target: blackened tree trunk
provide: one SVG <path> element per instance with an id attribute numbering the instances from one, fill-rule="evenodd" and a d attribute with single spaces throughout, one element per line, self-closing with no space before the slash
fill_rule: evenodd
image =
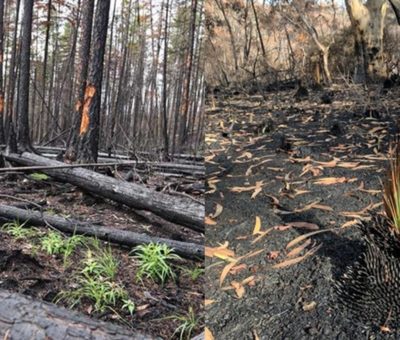
<path id="1" fill-rule="evenodd" d="M 47 10 L 46 27 L 46 31 L 44 51 L 43 65 L 42 74 L 41 84 L 42 96 L 41 108 L 40 110 L 39 121 L 42 122 L 42 120 L 45 114 L 46 96 L 46 78 L 48 61 L 49 41 L 50 37 L 51 19 L 52 4 L 52 0 L 49 0 L 47 6 L 48 6 Z M 41 132 L 39 135 L 39 140 L 43 137 L 46 132 L 41 129 L 42 134 Z"/>
<path id="2" fill-rule="evenodd" d="M 24 12 L 22 26 L 21 48 L 20 69 L 20 77 L 18 93 L 18 141 L 21 148 L 25 150 L 32 150 L 30 139 L 29 118 L 29 105 L 30 71 L 31 43 L 33 4 L 33 0 L 24 0 Z"/>
<path id="3" fill-rule="evenodd" d="M 197 0 L 192 0 L 191 9 L 191 17 L 190 30 L 188 42 L 188 48 L 186 58 L 186 73 L 184 89 L 184 95 L 183 102 L 182 115 L 180 125 L 180 131 L 179 135 L 180 139 L 180 147 L 181 152 L 185 144 L 187 139 L 188 114 L 190 103 L 190 93 L 191 83 L 193 64 L 193 57 L 195 36 L 197 16 Z"/>
<path id="4" fill-rule="evenodd" d="M 15 12 L 14 29 L 12 43 L 12 48 L 10 61 L 9 74 L 9 78 L 7 90 L 7 103 L 6 124 L 5 124 L 7 135 L 7 141 L 10 134 L 13 135 L 14 131 L 12 124 L 13 120 L 15 116 L 14 111 L 14 98 L 16 79 L 16 65 L 17 37 L 19 17 L 20 8 L 21 0 L 17 0 L 16 5 Z"/>
<path id="5" fill-rule="evenodd" d="M 81 162 L 97 162 L 99 135 L 100 112 L 101 104 L 101 94 L 104 60 L 106 45 L 107 33 L 110 5 L 110 0 L 99 0 L 97 4 L 96 13 L 96 18 L 94 24 L 93 40 L 92 51 L 93 51 L 91 59 L 90 71 L 85 92 L 85 98 L 82 113 L 80 129 L 80 140 L 78 154 L 78 160 Z"/>
<path id="6" fill-rule="evenodd" d="M 4 101 L 3 80 L 3 68 L 4 46 L 4 0 L 0 0 L 0 144 L 4 144 L 5 142 L 4 127 Z"/>
<path id="7" fill-rule="evenodd" d="M 69 143 L 65 156 L 65 158 L 70 161 L 74 161 L 76 158 L 79 136 L 79 127 L 81 124 L 81 118 L 86 87 L 89 67 L 90 51 L 92 32 L 94 9 L 94 0 L 87 0 L 83 1 L 82 18 L 80 21 L 82 25 L 82 31 L 81 36 L 78 67 L 80 68 L 79 73 L 79 78 L 78 82 L 79 86 L 75 109 L 71 131 L 69 136 L 68 145 Z"/>
<path id="8" fill-rule="evenodd" d="M 168 42 L 169 36 L 168 32 L 169 10 L 169 0 L 167 0 L 165 7 L 166 12 L 165 16 L 164 37 L 164 49 L 163 72 L 163 90 L 162 101 L 163 123 L 163 128 L 164 150 L 164 157 L 165 159 L 169 158 L 169 145 L 168 122 L 167 99 L 167 82 L 168 54 Z"/>

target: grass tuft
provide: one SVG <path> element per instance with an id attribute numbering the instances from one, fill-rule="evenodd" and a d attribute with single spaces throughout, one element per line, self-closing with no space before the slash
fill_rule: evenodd
<path id="1" fill-rule="evenodd" d="M 387 216 L 391 225 L 396 233 L 400 234 L 400 151 L 398 146 L 396 149 L 392 148 L 389 151 L 390 158 L 387 176 L 386 180 L 383 185 L 383 198 L 384 208 Z"/>
<path id="2" fill-rule="evenodd" d="M 175 279 L 176 274 L 174 272 L 170 263 L 173 260 L 181 260 L 181 257 L 174 253 L 172 249 L 165 244 L 149 243 L 150 244 L 136 246 L 133 250 L 136 254 L 134 258 L 138 261 L 139 267 L 137 274 L 137 278 L 141 281 L 144 276 L 153 280 L 154 281 L 158 281 L 164 284 L 168 278 Z"/>

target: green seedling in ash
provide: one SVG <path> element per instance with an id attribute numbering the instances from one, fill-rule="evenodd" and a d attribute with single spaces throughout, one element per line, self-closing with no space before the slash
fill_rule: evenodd
<path id="1" fill-rule="evenodd" d="M 139 266 L 136 277 L 141 280 L 146 277 L 164 284 L 168 278 L 175 279 L 176 275 L 173 270 L 171 265 L 171 261 L 176 260 L 181 260 L 181 257 L 180 257 L 172 251 L 174 250 L 163 244 L 150 243 L 146 245 L 140 245 L 134 248 L 133 252 L 137 254 L 133 257 L 137 260 Z"/>
<path id="2" fill-rule="evenodd" d="M 82 262 L 82 268 L 73 279 L 79 288 L 61 292 L 57 297 L 57 301 L 65 301 L 69 304 L 71 308 L 79 303 L 84 299 L 88 299 L 93 303 L 94 311 L 99 312 L 103 312 L 107 309 L 113 310 L 117 304 L 121 304 L 121 308 L 132 314 L 135 312 L 135 304 L 129 297 L 128 292 L 118 283 L 114 280 L 118 271 L 118 261 L 113 255 L 110 247 L 102 249 L 100 243 L 96 240 L 92 240 L 87 244 L 88 248 L 85 258 Z"/>
<path id="3" fill-rule="evenodd" d="M 186 340 L 191 339 L 194 330 L 198 324 L 199 323 L 198 319 L 197 319 L 192 307 L 189 307 L 189 311 L 184 315 L 175 315 L 165 318 L 180 322 L 180 325 L 176 328 L 174 332 L 173 337 L 179 334 L 179 339 L 182 340 Z"/>
<path id="4" fill-rule="evenodd" d="M 109 247 L 102 249 L 99 247 L 94 252 L 89 248 L 86 253 L 86 257 L 84 261 L 84 267 L 82 270 L 82 274 L 88 274 L 95 277 L 105 277 L 111 280 L 115 279 L 118 269 L 118 263 L 117 259 L 113 256 L 111 248 Z"/>
<path id="5" fill-rule="evenodd" d="M 50 231 L 44 236 L 40 239 L 41 249 L 50 255 L 62 255 L 64 260 L 64 266 L 68 265 L 68 259 L 79 245 L 84 245 L 86 241 L 86 237 L 79 235 L 74 235 L 70 237 L 64 237 L 61 233 L 54 231 Z"/>
<path id="6" fill-rule="evenodd" d="M 6 223 L 2 225 L 2 230 L 7 233 L 13 237 L 17 240 L 25 239 L 34 237 L 39 235 L 40 232 L 35 228 L 31 228 L 25 227 L 28 221 L 25 221 L 25 222 L 21 224 L 18 220 L 14 220 L 13 222 Z"/>
<path id="7" fill-rule="evenodd" d="M 197 281 L 199 278 L 204 272 L 205 271 L 204 268 L 198 267 L 191 268 L 179 267 L 185 275 L 189 276 L 190 277 L 192 281 Z"/>

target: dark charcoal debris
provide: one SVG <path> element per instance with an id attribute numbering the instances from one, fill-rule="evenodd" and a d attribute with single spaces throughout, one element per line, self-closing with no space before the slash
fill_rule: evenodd
<path id="1" fill-rule="evenodd" d="M 391 329 L 400 327 L 400 239 L 389 226 L 386 218 L 380 215 L 374 215 L 370 223 L 363 223 L 360 227 L 366 246 L 366 250 L 361 256 L 347 271 L 339 280 L 335 287 L 337 291 L 339 303 L 343 304 L 353 315 L 355 319 L 370 325 L 377 326 L 387 326 Z"/>
<path id="2" fill-rule="evenodd" d="M 325 104 L 331 104 L 333 102 L 334 96 L 334 92 L 332 91 L 328 91 L 323 93 L 320 98 L 322 103 Z"/>

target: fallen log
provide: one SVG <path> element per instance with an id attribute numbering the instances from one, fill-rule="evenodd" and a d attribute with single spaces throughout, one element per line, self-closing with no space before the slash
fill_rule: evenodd
<path id="1" fill-rule="evenodd" d="M 86 339 L 109 340 L 151 340 L 156 338 L 126 329 L 120 326 L 98 320 L 91 319 L 83 314 L 60 307 L 46 302 L 38 301 L 26 296 L 16 293 L 12 293 L 4 290 L 0 290 L 0 338 L 12 340 L 25 339 Z"/>
<path id="2" fill-rule="evenodd" d="M 177 160 L 177 161 L 182 160 L 189 162 L 189 164 L 198 163 L 204 163 L 204 158 L 203 156 L 187 154 L 172 154 L 170 158 Z M 66 149 L 61 147 L 51 147 L 38 145 L 34 145 L 34 149 L 41 153 L 41 154 L 46 153 L 50 153 L 57 154 L 61 152 L 65 152 Z M 100 158 L 109 158 L 124 159 L 128 160 L 133 159 L 126 152 L 120 151 L 119 153 L 115 152 L 111 153 L 110 157 L 108 152 L 99 152 L 98 154 Z M 140 156 L 153 157 L 156 155 L 155 153 L 138 151 L 136 154 Z M 6 145 L 0 143 L 0 150 L 5 149 Z"/>
<path id="3" fill-rule="evenodd" d="M 198 231 L 204 232 L 204 206 L 194 201 L 184 197 L 175 197 L 164 193 L 156 192 L 138 184 L 124 182 L 83 168 L 66 169 L 54 169 L 42 170 L 48 175 L 53 177 L 58 180 L 70 183 L 79 187 L 87 191 L 115 201 L 135 209 L 149 210 L 162 218 Z M 4 158 L 9 161 L 17 163 L 26 166 L 62 166 L 64 163 L 52 160 L 46 158 L 32 153 L 25 152 L 21 154 L 5 154 Z"/>
<path id="4" fill-rule="evenodd" d="M 97 237 L 99 239 L 126 246 L 131 247 L 141 244 L 156 243 L 163 243 L 174 249 L 177 254 L 185 258 L 200 259 L 204 259 L 204 247 L 201 245 L 156 237 L 152 237 L 147 235 L 105 226 L 92 225 L 88 223 L 76 220 L 64 218 L 60 216 L 47 214 L 38 211 L 30 210 L 26 210 L 6 205 L 0 205 L 0 218 L 11 221 L 18 220 L 22 223 L 26 221 L 31 225 L 35 225 L 39 226 L 48 224 L 61 231 L 71 234 L 78 234 Z"/>

